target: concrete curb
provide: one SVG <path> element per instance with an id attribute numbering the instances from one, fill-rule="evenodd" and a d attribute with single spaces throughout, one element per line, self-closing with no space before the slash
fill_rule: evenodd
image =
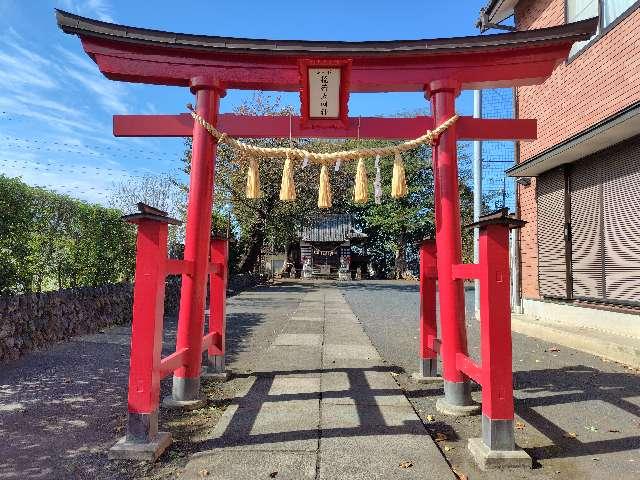
<path id="1" fill-rule="evenodd" d="M 579 350 L 624 364 L 640 368 L 640 339 L 636 340 L 629 337 L 622 337 L 607 333 L 586 331 L 582 329 L 556 326 L 525 316 L 512 315 L 512 331 L 525 335 Z"/>

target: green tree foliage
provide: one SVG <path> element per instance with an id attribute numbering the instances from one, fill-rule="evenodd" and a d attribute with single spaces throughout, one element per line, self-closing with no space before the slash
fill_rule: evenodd
<path id="1" fill-rule="evenodd" d="M 431 168 L 431 147 L 422 147 L 403 155 L 408 182 L 409 196 L 399 200 L 390 198 L 393 158 L 381 158 L 381 174 L 384 194 L 381 205 L 375 204 L 373 193 L 374 159 L 365 159 L 369 178 L 370 198 L 368 204 L 358 205 L 353 202 L 353 192 L 356 162 L 344 162 L 338 172 L 330 170 L 333 207 L 323 211 L 317 207 L 320 166 L 311 164 L 303 169 L 298 162 L 294 171 L 297 199 L 293 202 L 283 202 L 278 199 L 284 160 L 267 158 L 259 160 L 262 199 L 248 199 L 245 194 L 247 161 L 237 157 L 234 151 L 223 144 L 218 149 L 216 163 L 214 217 L 230 210 L 239 240 L 235 247 L 239 271 L 244 272 L 254 270 L 263 247 L 270 246 L 276 251 L 288 251 L 291 244 L 297 241 L 300 228 L 311 216 L 329 213 L 351 213 L 357 225 L 368 235 L 367 252 L 380 276 L 400 278 L 406 272 L 408 262 L 416 266 L 418 241 L 435 234 L 433 195 L 433 174 Z M 245 142 L 267 147 L 282 147 L 289 146 L 323 152 L 330 152 L 366 146 L 371 147 L 388 145 L 393 142 L 352 140 L 324 141 L 302 139 L 241 139 Z M 235 113 L 247 115 L 290 115 L 291 109 L 280 107 L 278 99 L 258 94 L 252 101 L 241 106 Z M 472 217 L 472 193 L 468 185 L 468 172 L 463 168 L 460 183 L 462 222 L 469 223 Z M 463 256 L 466 261 L 472 258 L 472 235 L 465 232 L 463 236 Z M 190 142 L 188 141 L 184 159 L 186 174 L 190 169 Z M 463 150 L 461 154 L 462 164 L 467 156 Z"/>
<path id="2" fill-rule="evenodd" d="M 79 286 L 93 286 L 127 280 L 131 280 L 135 261 L 135 230 L 122 222 L 120 211 L 86 203 L 70 197 L 27 185 L 17 178 L 10 178 L 0 175 L 0 294 L 32 292 Z"/>

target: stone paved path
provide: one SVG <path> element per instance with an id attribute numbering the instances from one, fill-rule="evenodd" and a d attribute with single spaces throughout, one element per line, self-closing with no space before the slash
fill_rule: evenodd
<path id="1" fill-rule="evenodd" d="M 259 358 L 244 390 L 227 409 L 210 437 L 202 446 L 209 449 L 192 456 L 181 478 L 242 479 L 276 478 L 280 480 L 295 479 L 454 479 L 448 465 L 399 387 L 342 295 L 336 288 L 326 286 L 314 289 L 306 294 L 270 347 Z"/>

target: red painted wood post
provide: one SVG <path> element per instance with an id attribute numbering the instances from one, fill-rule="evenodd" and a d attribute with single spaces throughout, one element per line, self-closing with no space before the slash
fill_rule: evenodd
<path id="1" fill-rule="evenodd" d="M 158 438 L 158 413 L 160 386 L 160 374 L 159 369 L 161 357 L 164 307 L 165 277 L 165 268 L 167 257 L 167 246 L 168 224 L 158 219 L 141 218 L 137 215 L 132 215 L 129 221 L 138 225 L 136 263 L 133 308 L 128 397 L 128 418 L 126 438 L 127 442 L 140 443 L 154 443 Z"/>
<path id="2" fill-rule="evenodd" d="M 420 369 L 419 376 L 424 378 L 437 377 L 437 355 L 435 343 L 437 339 L 436 300 L 436 244 L 434 239 L 425 239 L 420 246 Z"/>
<path id="3" fill-rule="evenodd" d="M 515 450 L 513 424 L 514 412 L 512 376 L 512 357 L 509 260 L 509 224 L 492 224 L 481 228 L 479 244 L 480 274 L 480 318 L 481 340 L 482 378 L 482 440 L 490 450 Z"/>
<path id="4" fill-rule="evenodd" d="M 207 374 L 225 374 L 225 346 L 226 324 L 226 294 L 228 279 L 228 259 L 229 243 L 228 239 L 216 238 L 211 239 L 210 262 L 214 264 L 218 264 L 219 268 L 215 270 L 210 274 L 209 283 L 210 290 L 209 301 L 209 333 L 218 333 L 214 342 L 208 351 L 207 360 Z"/>
<path id="5" fill-rule="evenodd" d="M 193 264 L 193 271 L 191 275 L 182 275 L 182 283 L 176 347 L 176 351 L 189 348 L 185 365 L 174 373 L 171 405 L 192 403 L 200 401 L 200 381 L 206 285 L 211 227 L 212 200 L 213 196 L 216 144 L 208 132 L 194 121 L 190 182 L 188 202 L 184 260 Z M 198 77 L 191 80 L 191 90 L 196 96 L 196 112 L 211 124 L 216 125 L 220 97 L 225 95 L 217 83 L 208 79 Z"/>
<path id="6" fill-rule="evenodd" d="M 452 273 L 452 266 L 461 263 L 461 235 L 457 157 L 457 131 L 455 123 L 443 133 L 434 147 L 434 167 L 438 287 L 440 299 L 441 345 L 440 351 L 443 367 L 444 389 L 444 399 L 438 399 L 437 408 L 444 413 L 454 415 L 467 415 L 477 408 L 472 402 L 468 380 L 464 374 L 456 368 L 456 354 L 461 353 L 467 354 L 467 342 L 465 326 L 464 290 L 462 280 L 454 279 Z M 438 125 L 455 115 L 455 99 L 459 93 L 459 84 L 454 81 L 435 81 L 427 86 L 426 95 L 431 101 L 434 123 Z"/>

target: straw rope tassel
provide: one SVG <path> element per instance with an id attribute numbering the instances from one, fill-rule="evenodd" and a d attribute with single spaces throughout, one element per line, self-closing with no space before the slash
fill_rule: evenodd
<path id="1" fill-rule="evenodd" d="M 259 171 L 258 166 L 257 160 L 254 158 L 250 158 L 248 170 L 247 174 L 246 197 L 250 199 L 256 199 L 262 197 L 262 193 L 260 185 Z"/>
<path id="2" fill-rule="evenodd" d="M 323 164 L 321 168 L 318 199 L 318 207 L 326 209 L 331 208 L 332 204 L 332 197 L 330 184 L 329 177 L 329 172 L 327 166 Z"/>
<path id="3" fill-rule="evenodd" d="M 354 199 L 355 203 L 366 203 L 368 200 L 368 180 L 366 168 L 364 160 L 361 156 L 358 161 L 356 175 L 355 180 L 355 184 Z"/>
<path id="4" fill-rule="evenodd" d="M 399 198 L 407 196 L 407 188 L 404 165 L 402 157 L 399 151 L 396 151 L 395 154 L 393 170 L 392 183 L 391 196 L 394 198 Z"/>
<path id="5" fill-rule="evenodd" d="M 280 196 L 280 201 L 294 201 L 296 198 L 296 194 L 293 171 L 293 162 L 288 154 L 287 156 L 284 165 L 281 183 Z"/>

